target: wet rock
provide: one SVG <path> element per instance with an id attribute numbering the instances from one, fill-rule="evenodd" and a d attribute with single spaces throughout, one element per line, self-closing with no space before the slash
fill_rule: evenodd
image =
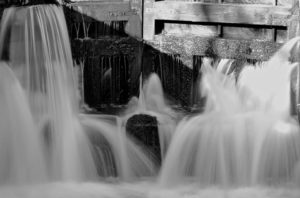
<path id="1" fill-rule="evenodd" d="M 147 149 L 148 154 L 152 160 L 153 160 L 159 164 L 161 163 L 161 153 L 159 144 L 158 123 L 156 117 L 144 114 L 137 114 L 128 119 L 127 123 L 126 124 L 126 133 L 132 137 L 139 144 Z"/>

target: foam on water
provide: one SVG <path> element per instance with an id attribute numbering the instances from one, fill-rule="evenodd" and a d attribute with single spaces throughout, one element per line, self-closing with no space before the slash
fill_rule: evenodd
<path id="1" fill-rule="evenodd" d="M 38 198 L 42 197 L 49 198 L 60 198 L 64 197 L 81 198 L 92 198 L 96 197 L 115 198 L 192 198 L 212 198 L 210 197 L 223 198 L 227 197 L 236 198 L 250 198 L 254 197 L 271 198 L 298 198 L 300 191 L 291 187 L 283 187 L 279 188 L 267 187 L 262 188 L 258 187 L 232 188 L 224 189 L 217 187 L 210 187 L 202 189 L 198 186 L 191 183 L 187 183 L 176 188 L 163 188 L 157 187 L 153 182 L 143 181 L 145 182 L 133 183 L 118 183 L 114 184 L 104 183 L 88 183 L 88 182 L 80 184 L 76 183 L 58 183 L 44 184 L 32 186 L 25 186 L 17 188 L 8 186 L 0 187 L 0 197 L 11 198 Z"/>
<path id="2" fill-rule="evenodd" d="M 160 184 L 164 186 L 171 186 L 181 184 L 183 177 L 190 177 L 201 185 L 242 186 L 285 184 L 294 180 L 294 172 L 300 157 L 300 135 L 298 123 L 289 115 L 290 105 L 290 74 L 295 64 L 289 63 L 289 55 L 294 45 L 298 42 L 300 38 L 295 38 L 283 46 L 266 64 L 262 69 L 255 69 L 256 73 L 251 74 L 247 69 L 242 72 L 238 89 L 233 78 L 226 76 L 209 66 L 204 64 L 202 70 L 203 74 L 201 91 L 206 97 L 206 103 L 204 113 L 182 121 L 176 131 L 160 175 Z M 221 62 L 221 72 L 225 64 Z"/>

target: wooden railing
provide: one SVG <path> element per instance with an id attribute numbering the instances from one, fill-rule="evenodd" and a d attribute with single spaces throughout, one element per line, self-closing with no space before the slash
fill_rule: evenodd
<path id="1" fill-rule="evenodd" d="M 299 21 L 299 5 L 298 1 L 294 1 L 292 6 L 278 6 L 274 0 L 274 5 L 248 4 L 212 3 L 169 1 L 165 1 L 145 0 L 144 4 L 143 31 L 143 37 L 145 41 L 152 44 L 161 50 L 173 53 L 190 53 L 194 55 L 210 55 L 206 52 L 210 52 L 214 56 L 226 58 L 236 58 L 257 59 L 261 60 L 268 59 L 281 44 L 275 43 L 277 35 L 276 28 L 286 31 L 283 41 L 296 36 L 296 31 Z M 161 21 L 185 23 L 196 22 L 213 25 L 219 25 L 218 28 L 222 28 L 222 25 L 250 27 L 274 29 L 273 34 L 266 40 L 261 41 L 259 40 L 255 41 L 248 39 L 234 39 L 222 38 L 221 33 L 204 38 L 196 35 L 191 35 L 180 37 L 175 39 L 177 42 L 170 45 L 174 37 L 167 37 L 161 34 L 155 34 L 156 30 L 156 23 Z M 203 42 L 205 45 L 205 50 L 203 47 Z"/>

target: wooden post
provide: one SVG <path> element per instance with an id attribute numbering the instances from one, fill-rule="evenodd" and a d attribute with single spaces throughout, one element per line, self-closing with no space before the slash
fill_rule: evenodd
<path id="1" fill-rule="evenodd" d="M 222 25 L 218 25 L 217 28 L 219 38 L 220 36 L 221 38 L 223 33 L 223 29 Z M 222 4 L 223 2 L 223 0 L 218 0 L 218 3 Z"/>
<path id="2" fill-rule="evenodd" d="M 272 28 L 272 39 L 275 43 L 276 42 L 277 32 L 276 28 Z M 274 0 L 273 5 L 276 6 L 278 5 L 278 0 Z"/>
<path id="3" fill-rule="evenodd" d="M 130 36 L 137 38 L 142 39 L 142 11 L 143 1 L 141 0 L 130 0 L 130 6 L 131 10 L 133 13 L 134 14 L 129 17 L 128 22 L 126 28 L 126 33 Z"/>
<path id="4" fill-rule="evenodd" d="M 144 15 L 143 32 L 143 39 L 146 40 L 153 40 L 153 39 L 155 32 L 155 16 L 154 5 L 155 1 L 153 0 L 145 0 L 144 3 Z"/>

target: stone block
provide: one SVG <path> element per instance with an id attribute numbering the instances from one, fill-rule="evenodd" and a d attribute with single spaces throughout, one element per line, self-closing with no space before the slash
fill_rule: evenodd
<path id="1" fill-rule="evenodd" d="M 126 124 L 126 133 L 133 138 L 139 144 L 143 147 L 145 147 L 148 154 L 151 159 L 155 161 L 159 166 L 161 163 L 161 153 L 159 141 L 158 127 L 158 123 L 156 117 L 144 114 L 137 114 L 128 119 L 127 123 Z"/>

